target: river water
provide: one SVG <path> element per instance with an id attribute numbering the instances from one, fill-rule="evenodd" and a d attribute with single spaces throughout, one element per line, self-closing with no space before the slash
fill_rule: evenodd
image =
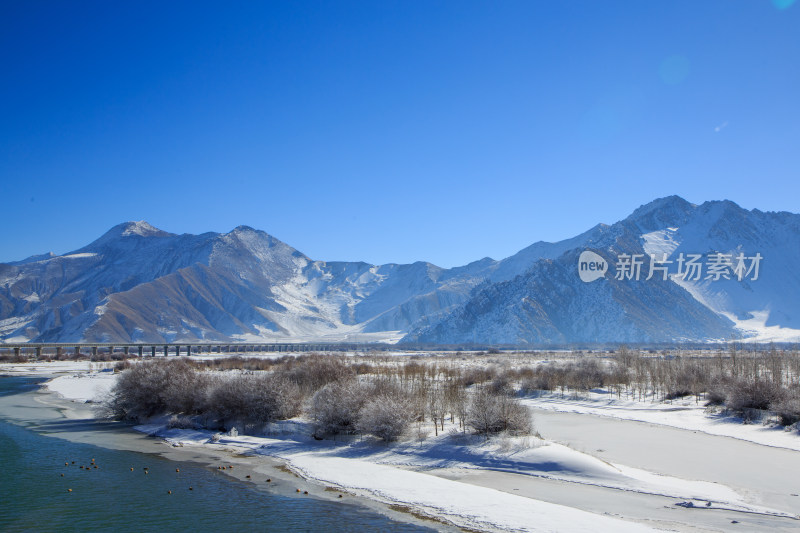
<path id="1" fill-rule="evenodd" d="M 46 425 L 12 423 L 7 415 L 9 401 L 26 395 L 38 387 L 39 380 L 27 377 L 0 377 L 0 445 L 0 531 L 112 531 L 116 532 L 167 531 L 309 531 L 337 532 L 352 531 L 420 532 L 433 530 L 419 524 L 395 521 L 383 514 L 360 505 L 306 496 L 292 496 L 235 479 L 198 463 L 165 459 L 159 455 L 102 446 L 51 436 L 58 432 L 54 420 Z M 94 431 L 130 432 L 115 424 L 95 427 Z M 39 427 L 49 427 L 48 431 L 40 431 Z"/>

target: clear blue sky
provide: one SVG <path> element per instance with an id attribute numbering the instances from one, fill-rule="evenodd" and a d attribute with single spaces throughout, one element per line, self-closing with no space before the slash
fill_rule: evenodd
<path id="1" fill-rule="evenodd" d="M 800 211 L 800 6 L 791 0 L 379 2 L 67 2 L 6 0 L 0 3 L 0 190 L 2 197 L 0 262 L 48 251 L 63 253 L 83 246 L 119 222 L 143 219 L 171 233 L 227 232 L 241 223 L 265 230 L 315 259 L 396 262 L 427 260 L 445 267 L 486 257 L 503 258 L 536 241 L 568 238 L 600 222 L 612 223 L 654 198 L 677 193 L 692 202 L 728 198 L 750 209 Z"/>

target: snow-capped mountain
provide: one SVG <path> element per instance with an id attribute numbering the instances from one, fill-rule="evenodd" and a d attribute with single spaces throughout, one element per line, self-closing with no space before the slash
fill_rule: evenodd
<path id="1" fill-rule="evenodd" d="M 509 281 L 491 284 L 481 288 L 465 303 L 437 323 L 410 333 L 405 340 L 435 343 L 460 343 L 472 341 L 509 344 L 587 342 L 663 342 L 749 338 L 753 340 L 795 341 L 800 338 L 800 214 L 746 211 L 730 201 L 710 202 L 697 206 L 675 196 L 652 201 L 615 225 L 595 227 L 556 258 L 537 260 L 529 270 Z M 593 283 L 582 282 L 578 274 L 580 252 L 586 249 L 597 252 L 614 269 L 621 256 L 636 257 L 641 262 L 639 279 L 623 267 L 623 275 L 610 271 Z M 758 267 L 740 278 L 735 273 L 737 256 L 745 258 L 747 270 L 752 266 L 754 256 L 761 255 Z M 708 268 L 718 254 L 731 262 L 718 277 Z M 679 264 L 687 275 L 686 263 L 693 257 L 699 266 L 698 275 L 685 276 L 678 273 Z M 653 257 L 656 261 L 654 273 L 648 280 Z"/>
<path id="2" fill-rule="evenodd" d="M 448 271 L 427 263 L 378 265 L 315 261 L 274 237 L 248 227 L 239 227 L 227 234 L 175 235 L 157 229 L 144 222 L 132 222 L 116 226 L 88 246 L 61 256 L 39 256 L 0 266 L 0 337 L 6 341 L 95 341 L 150 342 L 192 340 L 242 340 L 277 339 L 347 341 L 364 340 L 397 340 L 419 320 L 435 317 L 467 299 L 470 289 L 479 281 L 468 268 Z"/>
<path id="3" fill-rule="evenodd" d="M 576 237 L 556 243 L 539 242 L 502 261 L 485 258 L 458 268 L 444 269 L 428 263 L 373 265 L 360 262 L 329 262 L 314 260 L 266 233 L 242 226 L 226 234 L 174 235 L 140 221 L 117 225 L 88 246 L 64 255 L 43 254 L 0 266 L 0 340 L 5 342 L 36 341 L 161 342 L 207 340 L 300 340 L 526 344 L 530 343 L 701 341 L 746 337 L 762 340 L 800 340 L 800 274 L 800 214 L 747 211 L 728 201 L 693 205 L 678 197 L 668 197 L 643 205 L 627 218 L 610 226 L 601 224 Z M 725 276 L 681 276 L 676 271 L 689 257 L 702 258 L 706 270 L 714 253 L 729 259 Z M 578 276 L 578 259 L 584 250 L 593 250 L 611 266 L 604 277 L 588 284 Z M 639 259 L 641 280 L 613 273 L 622 254 Z M 647 279 L 652 255 L 669 272 Z"/>

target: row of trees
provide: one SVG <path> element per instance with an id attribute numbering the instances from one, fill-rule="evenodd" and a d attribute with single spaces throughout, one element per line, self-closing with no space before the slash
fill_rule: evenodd
<path id="1" fill-rule="evenodd" d="M 510 370 L 494 379 L 507 381 L 518 379 L 522 393 L 530 393 L 538 390 L 584 392 L 594 389 L 602 389 L 618 396 L 625 395 L 640 400 L 668 400 L 693 395 L 696 402 L 705 401 L 709 404 L 720 405 L 747 418 L 759 416 L 765 411 L 773 412 L 782 424 L 788 425 L 800 421 L 800 354 L 793 350 L 743 351 L 739 345 L 732 345 L 730 350 L 703 357 L 648 354 L 621 349 L 614 353 L 611 360 L 587 358 L 567 363 L 552 363 Z"/>
<path id="2" fill-rule="evenodd" d="M 487 435 L 503 431 L 520 434 L 530 432 L 532 425 L 528 411 L 513 397 L 514 391 L 509 387 L 498 388 L 487 381 L 494 373 L 488 374 L 476 385 L 473 377 L 412 362 L 397 366 L 371 365 L 343 357 L 313 355 L 263 363 L 241 360 L 245 369 L 232 369 L 226 362 L 227 371 L 209 370 L 216 364 L 188 359 L 165 359 L 118 365 L 122 372 L 106 405 L 111 415 L 117 418 L 138 421 L 161 415 L 174 415 L 209 428 L 229 428 L 233 426 L 246 430 L 257 430 L 274 421 L 292 418 L 306 411 L 313 422 L 315 436 L 321 438 L 343 434 L 371 434 L 388 441 L 398 439 L 412 423 L 432 422 L 435 433 L 445 430 L 446 423 L 463 431 L 468 429 Z M 252 364 L 265 365 L 269 370 L 247 370 Z"/>
<path id="3" fill-rule="evenodd" d="M 800 422 L 800 356 L 797 351 L 777 350 L 745 351 L 735 344 L 730 349 L 713 355 L 652 353 L 620 349 L 610 355 L 574 357 L 562 362 L 511 365 L 504 357 L 495 357 L 490 364 L 479 358 L 405 358 L 376 355 L 368 357 L 308 356 L 265 359 L 231 357 L 208 360 L 174 359 L 118 364 L 123 371 L 109 405 L 115 417 L 140 420 L 164 413 L 188 417 L 206 427 L 258 429 L 269 423 L 306 413 L 314 424 L 314 434 L 320 438 L 346 434 L 371 434 L 385 440 L 395 440 L 413 424 L 427 424 L 436 434 L 449 428 L 489 435 L 501 431 L 522 434 L 531 431 L 530 416 L 515 396 L 542 390 L 559 391 L 563 394 L 601 389 L 613 395 L 660 402 L 693 394 L 695 401 L 721 405 L 746 417 L 768 410 L 777 415 L 781 424 Z"/>
<path id="4" fill-rule="evenodd" d="M 199 372 L 184 359 L 167 359 L 132 365 L 120 375 L 106 404 L 111 416 L 121 419 L 139 422 L 155 416 L 169 414 L 195 418 L 198 424 L 212 428 L 237 426 L 247 428 L 256 428 L 276 420 L 290 418 L 300 414 L 302 405 L 298 385 L 284 376 L 269 374 Z"/>

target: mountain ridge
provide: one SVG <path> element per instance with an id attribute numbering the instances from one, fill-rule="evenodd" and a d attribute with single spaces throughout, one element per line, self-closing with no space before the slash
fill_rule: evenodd
<path id="1" fill-rule="evenodd" d="M 173 234 L 141 221 L 120 223 L 84 247 L 62 255 L 46 254 L 0 265 L 0 342 L 64 341 L 168 342 L 186 340 L 298 340 L 416 342 L 447 344 L 468 342 L 530 345 L 535 343 L 713 341 L 737 336 L 761 340 L 800 339 L 800 308 L 791 295 L 800 294 L 800 251 L 800 214 L 746 210 L 727 200 L 693 204 L 678 196 L 667 196 L 640 206 L 625 218 L 611 225 L 601 223 L 574 237 L 556 242 L 539 241 L 500 261 L 486 257 L 458 267 L 442 268 L 428 262 L 376 265 L 360 262 L 314 260 L 268 233 L 243 225 L 225 233 Z M 594 250 L 611 263 L 621 254 L 640 254 L 644 259 L 643 269 L 650 267 L 650 254 L 674 262 L 685 254 L 764 254 L 761 280 L 685 280 L 672 276 L 660 283 L 610 277 L 587 285 L 577 278 L 577 260 L 582 250 Z"/>

